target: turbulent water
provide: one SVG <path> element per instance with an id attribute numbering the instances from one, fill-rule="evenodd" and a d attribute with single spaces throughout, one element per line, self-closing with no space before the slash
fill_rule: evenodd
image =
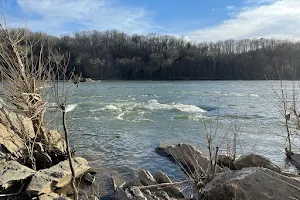
<path id="1" fill-rule="evenodd" d="M 249 153 L 258 153 L 267 157 L 282 167 L 287 167 L 284 161 L 285 132 L 279 109 L 275 106 L 278 101 L 275 96 L 274 90 L 278 90 L 278 82 L 262 81 L 196 81 L 156 82 L 146 81 L 142 82 L 126 81 L 103 81 L 91 83 L 80 83 L 78 87 L 70 87 L 68 111 L 69 129 L 71 133 L 71 141 L 78 154 L 85 156 L 91 163 L 123 173 L 136 168 L 143 168 L 153 171 L 162 170 L 175 177 L 179 176 L 178 168 L 172 163 L 154 152 L 155 147 L 161 144 L 188 143 L 195 145 L 205 152 L 206 150 L 205 129 L 204 122 L 208 125 L 213 122 L 213 127 L 218 127 L 214 145 L 220 145 L 222 151 L 226 149 L 226 133 L 231 133 L 238 129 L 238 134 L 237 148 L 238 154 Z"/>

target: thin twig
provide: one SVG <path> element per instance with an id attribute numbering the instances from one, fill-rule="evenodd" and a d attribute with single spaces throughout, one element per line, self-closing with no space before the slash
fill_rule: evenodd
<path id="1" fill-rule="evenodd" d="M 143 190 L 154 188 L 166 187 L 170 187 L 176 185 L 178 185 L 191 182 L 193 181 L 189 180 L 184 180 L 186 181 L 175 182 L 169 183 L 155 184 L 156 185 L 141 186 L 137 187 L 138 189 Z"/>

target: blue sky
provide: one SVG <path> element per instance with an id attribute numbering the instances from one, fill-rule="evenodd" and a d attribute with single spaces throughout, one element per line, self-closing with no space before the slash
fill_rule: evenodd
<path id="1" fill-rule="evenodd" d="M 187 39 L 197 41 L 213 41 L 231 39 L 258 38 L 265 37 L 263 38 L 300 39 L 300 0 L 5 0 L 6 13 L 8 16 L 8 22 L 13 26 L 23 25 L 34 31 L 40 31 L 55 35 L 71 34 L 75 31 L 86 30 L 100 30 L 116 29 L 130 34 L 137 33 L 145 34 L 152 33 L 168 34 L 178 36 L 184 35 Z"/>

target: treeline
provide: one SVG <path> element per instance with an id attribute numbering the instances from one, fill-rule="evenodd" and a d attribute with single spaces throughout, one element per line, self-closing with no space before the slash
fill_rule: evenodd
<path id="1" fill-rule="evenodd" d="M 94 31 L 88 31 L 78 32 L 70 36 L 68 35 L 61 37 L 46 36 L 48 42 L 56 52 L 63 53 L 70 52 L 70 58 L 68 66 L 69 70 L 75 69 L 75 73 L 87 78 L 100 79 L 150 80 L 185 80 L 192 79 L 196 80 L 211 79 L 242 79 L 247 80 L 271 78 L 278 79 L 278 70 L 284 79 L 290 79 L 295 78 L 292 76 L 300 77 L 300 42 L 294 42 L 286 40 L 268 39 L 263 38 L 259 39 L 229 40 L 216 42 L 203 42 L 199 43 L 186 41 L 182 38 L 178 38 L 171 36 L 154 34 L 144 35 L 129 35 L 115 30 L 102 32 Z M 35 39 L 40 37 L 42 33 L 36 33 L 30 32 L 30 38 Z"/>

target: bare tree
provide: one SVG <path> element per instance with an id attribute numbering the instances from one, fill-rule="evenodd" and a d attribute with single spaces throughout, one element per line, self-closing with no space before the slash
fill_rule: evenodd
<path id="1" fill-rule="evenodd" d="M 43 97 L 48 91 L 43 91 L 41 88 L 46 85 L 50 85 L 50 90 L 55 91 L 55 99 L 59 104 L 63 114 L 63 118 L 62 122 L 64 130 L 67 147 L 67 153 L 72 174 L 72 184 L 74 191 L 74 199 L 78 200 L 78 194 L 75 183 L 75 173 L 72 160 L 68 136 L 68 132 L 66 124 L 66 92 L 63 84 L 63 90 L 59 93 L 58 79 L 67 80 L 66 76 L 69 56 L 65 57 L 65 55 L 53 50 L 50 44 L 46 47 L 47 38 L 42 34 L 40 38 L 36 41 L 32 41 L 28 36 L 29 31 L 25 29 L 13 30 L 8 27 L 4 13 L 3 15 L 3 21 L 0 25 L 0 69 L 2 80 L 1 88 L 5 97 L 5 101 L 13 111 L 19 112 L 29 117 L 32 121 L 36 137 L 32 139 L 25 135 L 23 138 L 29 141 L 30 145 L 28 149 L 32 163 L 32 166 L 35 170 L 35 161 L 32 154 L 36 141 L 41 142 L 47 149 L 51 149 L 51 145 L 44 117 L 46 110 L 49 104 Z M 38 43 L 39 53 L 37 57 L 34 53 L 34 49 Z M 2 7 L 4 10 L 4 2 Z"/>

